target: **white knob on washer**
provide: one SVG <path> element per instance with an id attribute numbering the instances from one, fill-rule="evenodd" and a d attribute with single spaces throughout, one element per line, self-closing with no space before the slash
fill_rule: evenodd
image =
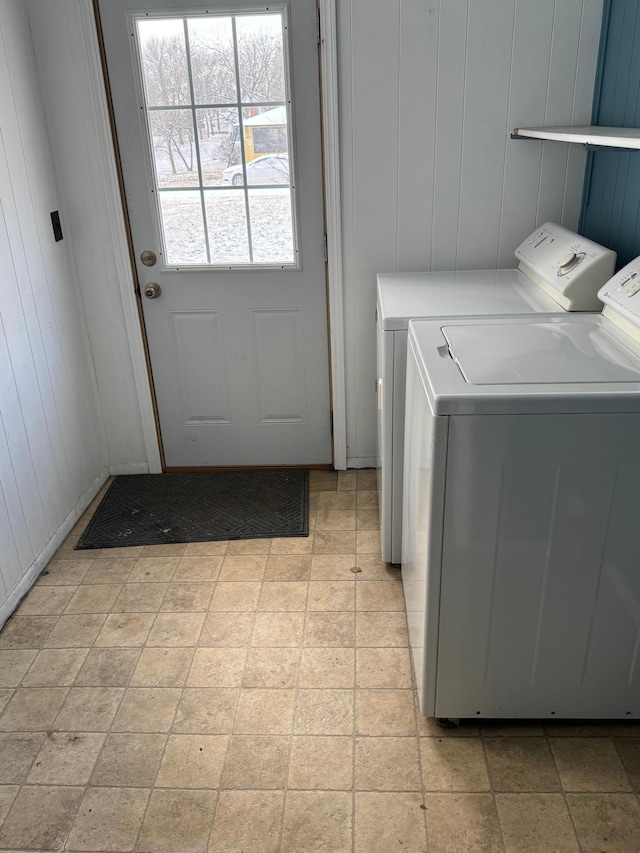
<path id="1" fill-rule="evenodd" d="M 564 257 L 559 260 L 559 266 L 561 270 L 569 269 L 574 266 L 576 262 L 577 256 L 575 252 L 568 252 Z"/>

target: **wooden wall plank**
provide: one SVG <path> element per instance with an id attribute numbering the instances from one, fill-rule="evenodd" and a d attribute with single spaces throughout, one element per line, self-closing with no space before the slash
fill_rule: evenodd
<path id="1" fill-rule="evenodd" d="M 573 106 L 580 36 L 580 22 L 582 14 L 582 0 L 566 0 L 566 2 L 555 4 L 545 114 L 545 125 L 562 125 L 570 117 Z M 543 142 L 542 164 L 538 200 L 538 221 L 561 221 L 564 199 L 563 192 L 558 192 L 558 186 L 564 190 L 568 165 L 569 145 Z"/>
<path id="2" fill-rule="evenodd" d="M 619 208 L 619 218 L 617 230 L 615 234 L 615 242 L 619 256 L 619 265 L 625 259 L 631 259 L 640 254 L 640 206 L 639 202 L 640 190 L 640 158 L 630 153 L 627 156 L 628 169 L 626 183 L 620 188 L 622 199 Z M 610 230 L 610 238 L 614 243 L 614 234 Z"/>
<path id="3" fill-rule="evenodd" d="M 597 64 L 602 23 L 602 0 L 583 0 L 582 12 L 571 122 L 576 125 L 586 125 L 591 123 L 593 107 L 593 71 Z M 585 172 L 587 160 L 587 153 L 581 145 L 569 145 L 562 218 L 563 222 L 580 222 Z"/>
<path id="4" fill-rule="evenodd" d="M 530 122 L 541 126 L 544 122 L 553 22 L 554 0 L 540 0 L 535 5 L 523 0 L 517 0 L 515 8 L 513 46 L 510 73 L 510 87 L 507 124 L 504 129 L 507 136 L 515 127 Z M 525 235 L 533 231 L 537 223 L 537 189 L 541 171 L 542 143 L 527 146 L 509 138 L 506 149 L 504 184 L 498 245 L 498 267 L 513 266 L 513 251 Z"/>
<path id="5" fill-rule="evenodd" d="M 352 135 L 353 152 L 352 165 L 354 250 L 355 308 L 354 334 L 357 345 L 355 353 L 355 415 L 357 423 L 366 422 L 371 413 L 371 393 L 375 379 L 375 301 L 376 273 L 381 270 L 392 271 L 396 270 L 397 254 L 396 230 L 398 195 L 398 98 L 400 0 L 390 0 L 372 12 L 370 0 L 352 0 L 351 56 L 352 78 Z M 370 445 L 370 437 L 356 432 L 356 456 L 373 456 L 375 445 Z"/>
<path id="6" fill-rule="evenodd" d="M 16 584 L 21 576 L 21 564 L 9 518 L 9 511 L 5 497 L 1 479 L 0 480 L 0 550 L 3 567 L 0 573 L 0 601 L 5 601 L 8 595 L 7 588 Z"/>
<path id="7" fill-rule="evenodd" d="M 40 492 L 26 426 L 29 416 L 29 410 L 23 411 L 18 388 L 22 386 L 23 381 L 30 381 L 24 370 L 14 373 L 9 345 L 12 335 L 6 335 L 3 306 L 0 302 L 0 389 L 1 413 L 4 426 L 4 433 L 10 466 L 15 477 L 17 495 L 25 517 L 28 521 L 26 528 L 26 535 L 28 542 L 23 548 L 23 553 L 36 555 L 49 540 L 49 528 Z M 18 359 L 21 353 L 15 353 Z"/>
<path id="8" fill-rule="evenodd" d="M 19 281 L 34 339 L 41 337 L 42 343 L 40 371 L 48 373 L 55 394 L 47 400 L 59 422 L 56 447 L 59 478 L 58 486 L 64 501 L 71 493 L 69 456 L 64 436 L 64 417 L 70 410 L 68 385 L 55 313 L 53 306 L 47 269 L 43 261 L 43 244 L 38 221 L 55 209 L 55 197 L 51 190 L 52 172 L 47 150 L 48 134 L 42 116 L 39 126 L 34 127 L 29 118 L 34 99 L 29 93 L 37 90 L 37 79 L 27 62 L 28 50 L 16 52 L 22 33 L 22 19 L 12 3 L 5 10 L 4 27 L 10 28 L 12 39 L 5 42 L 4 73 L 0 75 L 0 101 L 3 105 L 5 119 L 3 123 L 4 163 L 1 173 L 3 195 L 9 205 L 7 227 L 12 253 L 20 267 Z M 40 167 L 42 158 L 51 170 Z"/>
<path id="9" fill-rule="evenodd" d="M 435 145 L 435 116 L 437 89 L 438 49 L 438 14 L 435 8 L 425 9 L 424 0 L 401 0 L 400 12 L 398 102 L 398 180 L 397 199 L 397 268 L 407 271 L 420 271 L 431 267 L 432 246 L 430 240 L 424 237 L 432 231 Z"/>
<path id="10" fill-rule="evenodd" d="M 505 158 L 507 142 L 507 123 L 515 11 L 514 4 L 502 4 L 502 14 L 494 16 L 495 5 L 492 0 L 473 0 L 469 7 L 469 34 L 466 61 L 460 192 L 458 211 L 458 232 L 455 267 L 461 269 L 497 267 Z"/>
<path id="11" fill-rule="evenodd" d="M 29 506 L 23 507 L 23 497 L 20 490 L 18 477 L 22 477 L 22 472 L 18 468 L 21 458 L 20 453 L 12 455 L 9 445 L 9 440 L 5 427 L 5 423 L 11 416 L 8 405 L 3 405 L 3 409 L 0 413 L 0 481 L 6 500 L 6 515 L 3 521 L 3 525 L 11 529 L 15 547 L 20 563 L 21 569 L 31 564 L 36 554 L 30 538 L 30 525 L 32 518 L 28 513 Z M 8 573 L 11 569 L 10 560 L 6 567 L 3 563 L 0 569 L 5 586 L 10 586 L 10 581 Z M 36 519 L 41 519 L 41 514 L 36 514 Z"/>
<path id="12" fill-rule="evenodd" d="M 596 151 L 590 156 L 589 177 L 582 202 L 582 223 L 584 234 L 607 245 L 618 252 L 618 268 L 640 254 L 640 153 L 619 151 Z M 640 126 L 640 11 L 637 0 L 611 0 L 606 43 L 603 44 L 601 87 L 594 122 L 599 125 Z"/>
<path id="13" fill-rule="evenodd" d="M 16 401 L 20 408 L 30 455 L 37 477 L 37 487 L 47 525 L 47 533 L 57 526 L 53 510 L 58 500 L 59 482 L 38 380 L 27 320 L 24 313 L 15 267 L 6 264 L 0 294 L 0 315 L 6 350 L 6 371 L 18 383 L 15 387 Z M 0 255 L 10 256 L 4 218 L 0 223 Z"/>
<path id="14" fill-rule="evenodd" d="M 637 97 L 639 63 L 634 62 L 634 52 L 638 50 L 634 42 L 638 35 L 637 31 L 639 11 L 637 3 L 626 2 L 623 17 L 623 36 L 617 59 L 617 73 L 612 108 L 614 116 L 622 116 L 625 126 L 634 115 Z M 633 104 L 633 110 L 629 116 L 629 104 Z"/>
<path id="15" fill-rule="evenodd" d="M 462 161 L 466 56 L 469 34 L 469 0 L 449 0 L 440 6 L 438 35 L 439 47 L 437 77 L 436 134 L 434 173 L 432 236 L 432 268 L 438 270 L 455 268 L 456 262 Z"/>

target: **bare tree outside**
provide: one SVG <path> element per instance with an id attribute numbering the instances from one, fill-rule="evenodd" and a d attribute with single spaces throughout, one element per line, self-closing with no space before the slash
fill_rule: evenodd
<path id="1" fill-rule="evenodd" d="M 260 27 L 260 15 L 237 19 L 238 57 L 241 97 L 242 102 L 256 102 L 265 101 L 276 102 L 285 100 L 285 88 L 282 33 L 276 31 L 273 25 Z"/>

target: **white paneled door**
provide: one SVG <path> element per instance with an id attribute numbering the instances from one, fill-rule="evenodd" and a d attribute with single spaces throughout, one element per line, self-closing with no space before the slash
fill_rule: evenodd
<path id="1" fill-rule="evenodd" d="M 172 467 L 323 464 L 331 462 L 329 373 L 316 12 L 315 0 L 300 0 L 264 5 L 230 1 L 201 8 L 180 0 L 100 0 L 99 4 L 123 175 L 166 465 Z"/>

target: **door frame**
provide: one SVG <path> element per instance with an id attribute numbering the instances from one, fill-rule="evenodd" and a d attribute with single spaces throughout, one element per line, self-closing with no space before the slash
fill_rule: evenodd
<path id="1" fill-rule="evenodd" d="M 117 267 L 119 287 L 133 367 L 149 473 L 160 473 L 163 469 L 163 459 L 141 309 L 136 292 L 136 279 L 124 205 L 124 194 L 115 152 L 115 141 L 108 102 L 96 12 L 96 0 L 75 0 L 82 23 L 91 88 L 98 120 L 99 140 L 104 167 L 104 194 L 109 213 L 109 230 Z M 325 223 L 327 246 L 327 285 L 332 426 L 333 465 L 336 470 L 346 469 L 346 393 L 342 256 L 338 94 L 338 56 L 336 10 L 336 0 L 316 0 L 319 14 L 321 117 L 322 150 L 325 200 Z"/>

